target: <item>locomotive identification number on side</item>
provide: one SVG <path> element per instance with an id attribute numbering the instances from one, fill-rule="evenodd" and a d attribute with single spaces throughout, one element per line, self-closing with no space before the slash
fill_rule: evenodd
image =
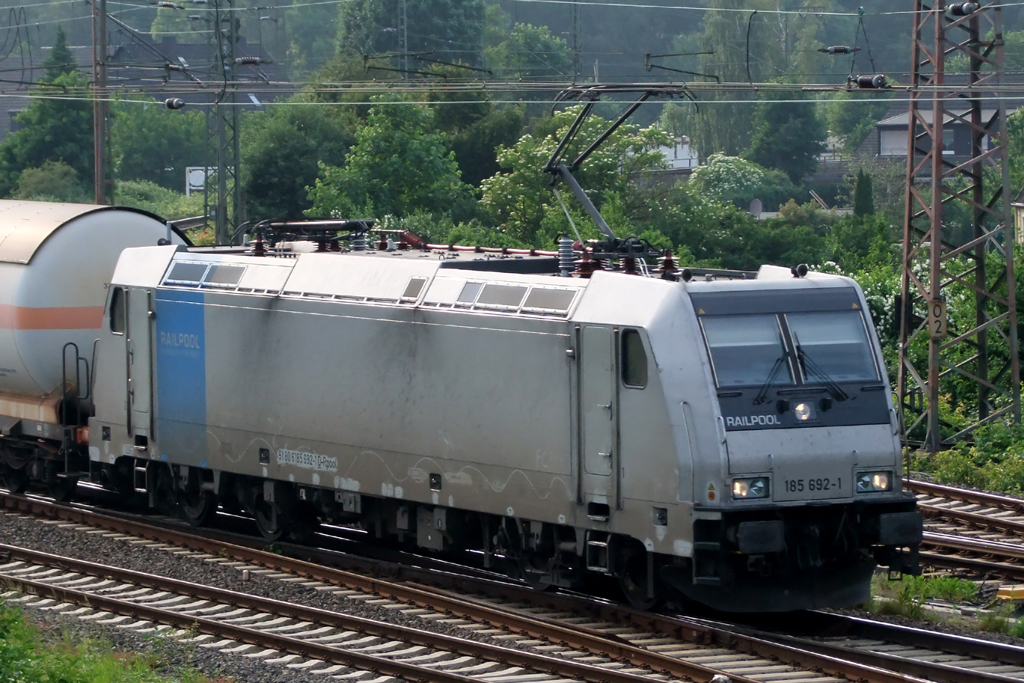
<path id="1" fill-rule="evenodd" d="M 788 479 L 783 482 L 787 493 L 794 493 L 808 491 L 823 491 L 837 490 L 842 488 L 841 478 L 834 478 Z"/>

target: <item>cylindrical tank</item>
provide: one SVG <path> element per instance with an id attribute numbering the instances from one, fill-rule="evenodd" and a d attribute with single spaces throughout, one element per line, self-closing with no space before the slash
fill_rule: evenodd
<path id="1" fill-rule="evenodd" d="M 99 336 L 109 281 L 121 251 L 128 247 L 156 245 L 162 239 L 181 245 L 184 241 L 161 219 L 136 209 L 76 204 L 0 200 L 0 415 L 38 419 L 43 416 L 21 414 L 30 406 L 62 395 L 62 353 L 66 343 L 75 342 L 82 357 L 90 360 L 94 340 Z M 69 380 L 74 382 L 74 362 L 69 352 Z"/>

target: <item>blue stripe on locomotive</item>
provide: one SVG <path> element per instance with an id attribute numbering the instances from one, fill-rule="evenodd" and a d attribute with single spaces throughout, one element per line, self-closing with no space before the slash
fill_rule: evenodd
<path id="1" fill-rule="evenodd" d="M 162 456 L 184 464 L 198 464 L 206 455 L 206 348 L 203 291 L 169 291 L 157 291 L 155 310 L 157 352 L 156 357 L 156 374 L 158 409 L 157 417 L 159 445 Z"/>

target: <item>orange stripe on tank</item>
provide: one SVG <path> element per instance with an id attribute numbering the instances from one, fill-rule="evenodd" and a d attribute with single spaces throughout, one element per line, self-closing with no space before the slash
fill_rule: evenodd
<path id="1" fill-rule="evenodd" d="M 104 306 L 52 307 L 41 308 L 21 307 L 10 305 L 0 305 L 0 329 L 27 330 L 50 330 L 95 329 L 102 326 Z"/>

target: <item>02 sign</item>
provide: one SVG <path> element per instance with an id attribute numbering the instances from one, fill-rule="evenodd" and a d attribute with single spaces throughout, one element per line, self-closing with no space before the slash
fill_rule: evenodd
<path id="1" fill-rule="evenodd" d="M 945 299 L 934 299 L 929 302 L 927 317 L 927 325 L 930 338 L 934 340 L 941 340 L 946 338 L 948 332 L 947 309 L 947 303 Z"/>

